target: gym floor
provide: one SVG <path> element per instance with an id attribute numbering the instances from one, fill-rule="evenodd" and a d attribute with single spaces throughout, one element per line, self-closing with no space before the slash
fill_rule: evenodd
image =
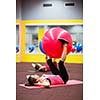
<path id="1" fill-rule="evenodd" d="M 41 89 L 28 89 L 18 86 L 18 84 L 24 83 L 26 81 L 26 77 L 24 77 L 28 74 L 33 74 L 33 72 L 30 71 L 35 70 L 31 67 L 33 66 L 31 65 L 32 63 L 16 63 L 16 100 L 42 100 L 40 99 L 45 100 L 83 100 L 83 84 L 78 85 L 66 86 L 62 87 L 58 87 L 46 89 L 47 88 Z M 83 64 L 70 64 L 68 63 L 64 66 L 66 66 L 70 76 L 70 79 L 83 80 Z M 42 72 L 36 72 L 34 73 L 42 74 L 44 73 Z M 50 72 L 44 72 L 47 74 L 52 73 Z M 40 63 L 44 65 L 46 64 L 42 63 Z"/>

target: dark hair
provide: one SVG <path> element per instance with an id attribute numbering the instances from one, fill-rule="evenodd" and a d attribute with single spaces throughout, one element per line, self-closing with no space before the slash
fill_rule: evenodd
<path id="1" fill-rule="evenodd" d="M 38 71 L 42 72 L 45 72 L 45 68 L 43 68 Z"/>
<path id="2" fill-rule="evenodd" d="M 63 45 L 66 44 L 70 43 L 66 40 L 62 39 L 57 39 L 62 42 Z"/>
<path id="3" fill-rule="evenodd" d="M 38 71 L 40 67 L 37 63 L 35 66 L 36 71 L 37 69 Z"/>
<path id="4" fill-rule="evenodd" d="M 35 82 L 36 83 L 37 83 L 36 79 L 30 76 L 28 79 L 28 83 L 33 86 Z"/>

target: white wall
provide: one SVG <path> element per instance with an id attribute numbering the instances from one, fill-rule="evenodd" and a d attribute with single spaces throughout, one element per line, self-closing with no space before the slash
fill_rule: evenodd
<path id="1" fill-rule="evenodd" d="M 50 20 L 48 19 L 54 20 L 52 19 L 56 20 L 55 19 L 59 20 L 66 19 L 66 20 L 69 19 L 83 19 L 83 1 L 81 0 L 22 0 L 21 8 L 22 12 L 21 11 L 22 19 L 27 20 L 33 20 L 31 19 L 38 20 Z M 74 2 L 75 4 L 75 6 L 64 7 L 64 2 Z M 43 3 L 47 3 L 45 2 L 50 2 L 54 5 L 51 7 L 43 7 Z M 19 7 L 18 4 L 17 7 Z M 18 10 L 17 12 L 19 12 Z"/>

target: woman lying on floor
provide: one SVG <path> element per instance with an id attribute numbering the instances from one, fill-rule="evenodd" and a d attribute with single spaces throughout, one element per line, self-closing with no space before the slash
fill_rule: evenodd
<path id="1" fill-rule="evenodd" d="M 44 65 L 37 63 L 36 64 L 32 63 L 32 67 L 37 71 L 44 72 L 50 71 L 50 68 L 48 64 Z M 55 66 L 56 68 L 57 66 L 57 62 L 56 62 L 54 57 L 53 63 Z M 47 55 L 46 57 L 46 63 L 47 61 Z"/>
<path id="2" fill-rule="evenodd" d="M 67 43 L 63 44 L 63 51 L 61 57 L 61 59 L 58 64 L 58 69 L 54 64 L 53 62 L 52 64 L 52 59 L 48 57 L 47 60 L 47 64 L 48 64 L 53 75 L 49 75 L 43 74 L 42 76 L 36 75 L 28 75 L 26 76 L 28 81 L 29 82 L 24 85 L 28 86 L 41 85 L 42 85 L 46 87 L 49 87 L 50 85 L 65 84 L 67 83 L 65 82 L 67 82 L 69 78 L 68 73 L 64 65 L 64 62 L 66 58 L 67 50 Z"/>

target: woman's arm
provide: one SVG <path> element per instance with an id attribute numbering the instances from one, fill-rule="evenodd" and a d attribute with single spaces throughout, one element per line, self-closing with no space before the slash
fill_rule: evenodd
<path id="1" fill-rule="evenodd" d="M 48 71 L 46 70 L 46 66 L 40 66 L 39 70 L 45 69 L 44 70 L 44 71 Z"/>
<path id="2" fill-rule="evenodd" d="M 49 87 L 50 85 L 50 84 L 49 80 L 45 79 L 44 81 L 36 83 L 34 83 L 34 85 L 38 85 L 46 87 Z"/>
<path id="3" fill-rule="evenodd" d="M 63 47 L 63 51 L 61 57 L 61 61 L 63 61 L 63 63 L 66 59 L 67 51 L 67 44 L 64 44 Z"/>

